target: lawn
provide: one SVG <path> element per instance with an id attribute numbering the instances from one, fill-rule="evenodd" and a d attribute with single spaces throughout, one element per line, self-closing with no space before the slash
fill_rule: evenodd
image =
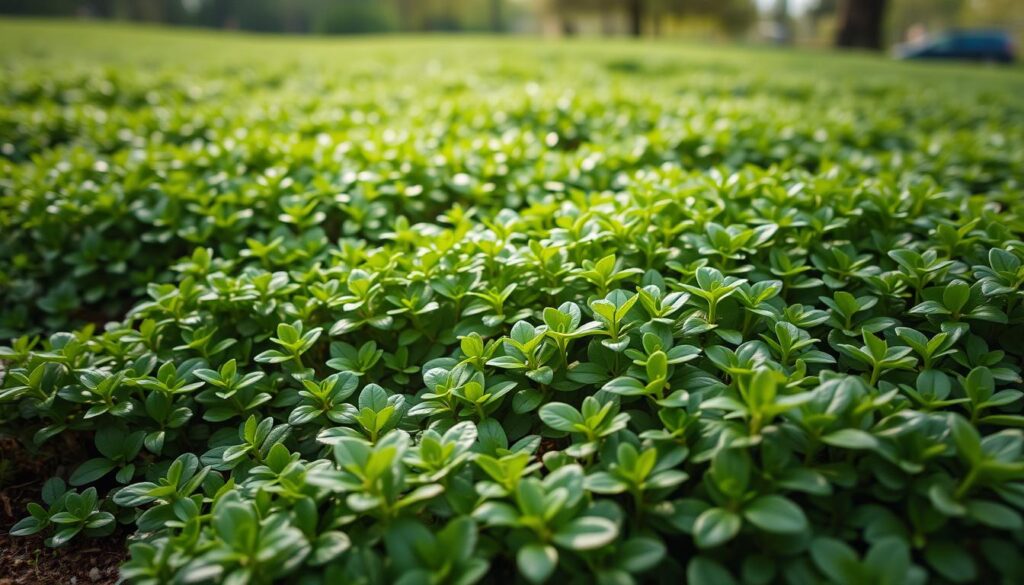
<path id="1" fill-rule="evenodd" d="M 881 56 L 655 42 L 467 37 L 294 38 L 95 24 L 0 20 L 0 307 L 0 558 L 11 582 L 113 581 L 119 573 L 131 583 L 448 583 L 505 582 L 878 584 L 1024 581 L 1024 396 L 1020 372 L 1024 351 L 1024 72 L 1017 68 L 894 62 Z"/>

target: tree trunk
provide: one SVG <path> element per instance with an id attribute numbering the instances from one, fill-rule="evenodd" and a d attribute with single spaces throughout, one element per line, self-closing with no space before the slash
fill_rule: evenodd
<path id="1" fill-rule="evenodd" d="M 788 0 L 778 0 L 776 3 L 775 16 L 776 24 L 778 28 L 779 42 L 783 44 L 789 44 L 791 41 L 790 20 Z"/>
<path id="2" fill-rule="evenodd" d="M 490 12 L 491 22 L 491 28 L 492 32 L 499 33 L 504 32 L 503 11 L 503 0 L 491 0 L 491 8 Z"/>
<path id="3" fill-rule="evenodd" d="M 235 14 L 233 0 L 214 0 L 212 4 L 213 16 L 217 27 L 225 29 L 237 28 L 237 18 Z"/>
<path id="4" fill-rule="evenodd" d="M 629 0 L 628 5 L 628 13 L 630 34 L 634 37 L 638 37 L 642 36 L 643 21 L 644 13 L 644 0 Z"/>
<path id="5" fill-rule="evenodd" d="M 418 14 L 414 6 L 415 0 L 397 0 L 398 24 L 401 32 L 420 31 L 424 29 L 422 20 L 418 18 Z"/>
<path id="6" fill-rule="evenodd" d="M 882 27 L 884 19 L 886 4 L 886 0 L 842 0 L 838 13 L 838 31 L 836 42 L 838 47 L 859 48 L 878 50 L 882 49 Z"/>

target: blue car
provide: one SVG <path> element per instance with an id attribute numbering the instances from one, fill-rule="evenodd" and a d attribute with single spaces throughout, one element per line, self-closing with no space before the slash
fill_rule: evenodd
<path id="1" fill-rule="evenodd" d="M 903 45 L 897 48 L 897 57 L 904 59 L 934 59 L 967 60 L 987 62 L 1012 63 L 1016 58 L 1016 48 L 1013 38 L 1005 31 L 979 30 L 962 30 L 950 32 L 939 37 L 919 43 Z"/>

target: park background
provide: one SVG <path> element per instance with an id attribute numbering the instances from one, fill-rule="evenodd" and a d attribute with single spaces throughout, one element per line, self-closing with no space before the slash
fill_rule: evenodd
<path id="1" fill-rule="evenodd" d="M 996 28 L 1010 32 L 1019 42 L 1024 39 L 1024 3 L 1019 0 L 34 0 L 0 0 L 0 14 L 91 19 L 106 19 L 269 33 L 312 34 L 354 34 L 463 32 L 532 35 L 549 37 L 604 36 L 663 37 L 698 41 L 788 44 L 822 47 L 837 45 L 872 50 L 886 50 L 897 44 L 954 28 Z"/>

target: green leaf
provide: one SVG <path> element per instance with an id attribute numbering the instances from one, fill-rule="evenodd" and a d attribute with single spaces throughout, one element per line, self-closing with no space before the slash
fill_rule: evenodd
<path id="1" fill-rule="evenodd" d="M 558 552 L 553 546 L 533 543 L 523 546 L 517 553 L 516 560 L 519 573 L 531 583 L 539 585 L 547 581 L 555 570 L 558 562 Z"/>
<path id="2" fill-rule="evenodd" d="M 966 505 L 968 515 L 972 518 L 985 525 L 993 528 L 1011 531 L 1017 531 L 1024 528 L 1024 521 L 1019 513 L 1014 509 L 1000 503 L 982 500 L 971 500 Z"/>
<path id="3" fill-rule="evenodd" d="M 580 551 L 600 548 L 612 542 L 618 535 L 618 528 L 612 521 L 602 517 L 592 516 L 585 516 L 572 520 L 557 530 L 551 539 L 561 547 Z"/>
<path id="4" fill-rule="evenodd" d="M 687 583 L 690 585 L 735 585 L 737 582 L 727 569 L 717 562 L 709 558 L 700 556 L 694 556 L 687 565 Z"/>
<path id="5" fill-rule="evenodd" d="M 991 398 L 994 392 L 995 384 L 991 371 L 986 367 L 978 367 L 971 370 L 965 380 L 964 387 L 968 396 L 974 404 L 981 404 Z"/>
<path id="6" fill-rule="evenodd" d="M 104 458 L 95 458 L 87 461 L 78 467 L 72 474 L 68 482 L 74 486 L 79 486 L 88 484 L 93 482 L 110 472 L 115 468 L 114 462 Z"/>
<path id="7" fill-rule="evenodd" d="M 52 477 L 44 483 L 41 496 L 44 503 L 48 504 L 52 504 L 56 502 L 60 496 L 64 494 L 66 490 L 66 486 L 63 480 L 59 477 Z"/>
<path id="8" fill-rule="evenodd" d="M 960 416 L 954 414 L 949 417 L 951 428 L 951 432 L 958 454 L 966 461 L 974 465 L 980 462 L 984 457 L 981 444 L 981 439 L 978 432 L 967 420 Z"/>
<path id="9" fill-rule="evenodd" d="M 971 555 L 959 544 L 947 541 L 930 541 L 924 551 L 924 557 L 928 564 L 943 577 L 955 583 L 971 583 L 977 579 L 977 570 L 975 562 Z"/>
<path id="10" fill-rule="evenodd" d="M 711 508 L 698 515 L 693 530 L 693 536 L 698 548 L 713 548 L 721 545 L 733 539 L 738 533 L 742 524 L 741 516 L 722 508 Z"/>
<path id="11" fill-rule="evenodd" d="M 54 535 L 47 540 L 47 545 L 54 547 L 58 547 L 62 546 L 68 542 L 82 530 L 82 526 L 73 526 L 61 529 L 55 532 Z"/>
<path id="12" fill-rule="evenodd" d="M 751 465 L 747 453 L 740 449 L 723 448 L 718 451 L 712 459 L 711 472 L 715 483 L 722 492 L 737 497 L 741 496 L 748 486 L 749 482 Z"/>
<path id="13" fill-rule="evenodd" d="M 514 394 L 512 403 L 514 412 L 521 414 L 531 412 L 539 406 L 544 399 L 544 395 L 540 390 L 533 388 L 522 388 Z"/>
<path id="14" fill-rule="evenodd" d="M 619 548 L 616 559 L 616 565 L 621 569 L 630 573 L 641 573 L 649 570 L 660 564 L 666 553 L 666 547 L 659 539 L 644 537 L 634 537 L 624 542 Z"/>
<path id="15" fill-rule="evenodd" d="M 777 388 L 774 373 L 767 369 L 762 369 L 755 372 L 751 379 L 748 391 L 748 400 L 752 409 L 759 412 L 765 407 L 775 403 Z"/>
<path id="16" fill-rule="evenodd" d="M 842 429 L 826 435 L 821 438 L 821 441 L 829 445 L 846 449 L 861 450 L 874 449 L 878 447 L 878 440 L 870 434 L 862 430 L 852 429 Z"/>
<path id="17" fill-rule="evenodd" d="M 317 537 L 311 557 L 312 564 L 317 565 L 323 565 L 337 558 L 351 547 L 351 540 L 346 534 L 336 531 L 323 532 Z"/>
<path id="18" fill-rule="evenodd" d="M 539 411 L 539 415 L 544 424 L 553 429 L 567 432 L 576 431 L 575 425 L 580 424 L 584 424 L 584 417 L 574 408 L 566 404 L 557 402 L 544 404 Z"/>
<path id="19" fill-rule="evenodd" d="M 752 524 L 765 531 L 779 533 L 798 533 L 807 530 L 808 522 L 802 510 L 793 502 L 781 496 L 771 495 L 757 498 L 743 509 L 743 517 Z"/>
<path id="20" fill-rule="evenodd" d="M 36 518 L 30 516 L 22 519 L 9 528 L 9 534 L 13 536 L 26 536 L 38 533 L 45 528 L 45 524 L 39 522 Z"/>
<path id="21" fill-rule="evenodd" d="M 604 494 L 615 494 L 625 492 L 629 487 L 627 483 L 607 472 L 596 472 L 586 477 L 585 485 L 587 490 L 597 493 Z"/>
<path id="22" fill-rule="evenodd" d="M 646 394 L 646 389 L 644 384 L 640 381 L 634 378 L 623 376 L 614 379 L 605 384 L 602 388 L 602 390 L 615 394 L 626 396 L 637 396 Z"/>
<path id="23" fill-rule="evenodd" d="M 812 541 L 810 547 L 811 557 L 815 564 L 832 582 L 843 584 L 860 582 L 860 576 L 859 561 L 855 552 L 849 546 L 842 542 L 831 538 L 819 537 Z"/>
<path id="24" fill-rule="evenodd" d="M 864 558 L 864 564 L 870 572 L 878 577 L 881 584 L 888 585 L 901 585 L 907 582 L 907 573 L 910 566 L 910 552 L 907 544 L 899 537 L 884 537 L 873 543 Z"/>
<path id="25" fill-rule="evenodd" d="M 968 284 L 961 280 L 954 280 L 945 287 L 942 298 L 944 306 L 952 313 L 958 313 L 965 306 L 969 299 L 970 293 L 970 288 Z"/>

